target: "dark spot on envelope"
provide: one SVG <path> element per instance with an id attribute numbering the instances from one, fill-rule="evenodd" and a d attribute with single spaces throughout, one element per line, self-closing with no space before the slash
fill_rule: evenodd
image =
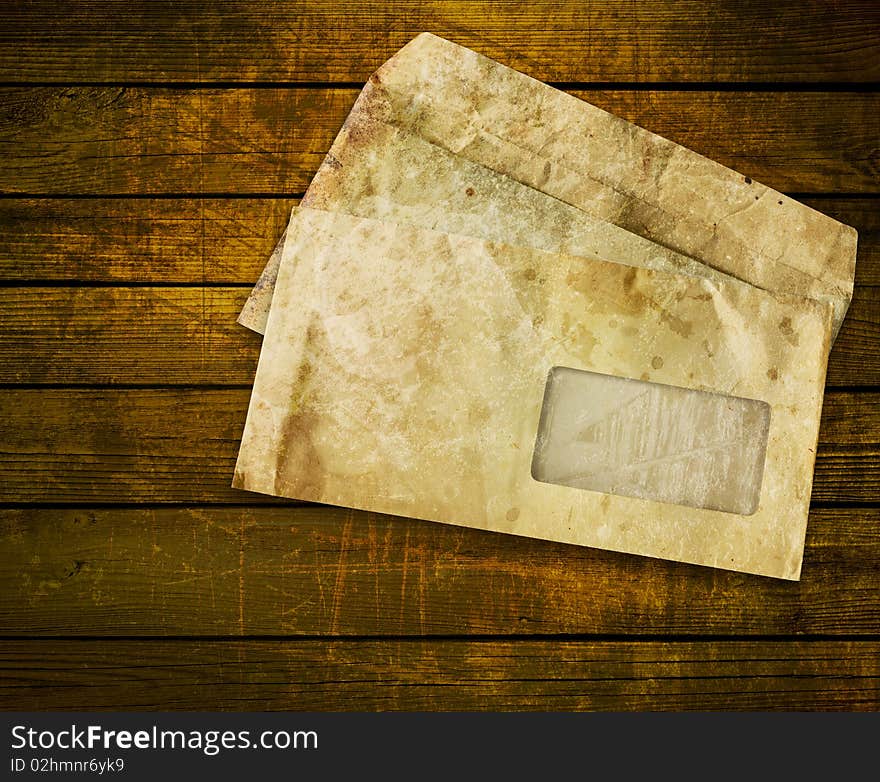
<path id="1" fill-rule="evenodd" d="M 316 322 L 312 320 L 307 327 L 306 331 L 307 343 L 314 343 L 319 339 L 322 333 L 322 330 Z"/>
<path id="2" fill-rule="evenodd" d="M 783 336 L 791 345 L 796 346 L 799 344 L 799 338 L 792 325 L 792 321 L 790 317 L 786 316 L 780 322 L 778 328 Z"/>
<path id="3" fill-rule="evenodd" d="M 660 311 L 660 321 L 668 326 L 676 334 L 684 338 L 689 337 L 693 330 L 693 324 L 675 315 L 664 309 Z"/>
<path id="4" fill-rule="evenodd" d="M 303 360 L 297 372 L 296 385 L 300 388 L 307 383 L 313 374 L 314 370 L 312 364 L 307 360 Z"/>

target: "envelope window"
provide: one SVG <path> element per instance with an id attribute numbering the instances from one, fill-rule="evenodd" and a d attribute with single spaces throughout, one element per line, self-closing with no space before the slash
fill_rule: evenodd
<path id="1" fill-rule="evenodd" d="M 538 481 L 586 490 L 751 516 L 758 509 L 771 412 L 767 402 L 563 367 L 553 367 L 548 375 L 532 464 L 532 477 Z"/>

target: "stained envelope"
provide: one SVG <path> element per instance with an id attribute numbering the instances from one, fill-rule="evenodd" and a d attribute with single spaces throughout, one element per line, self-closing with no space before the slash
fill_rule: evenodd
<path id="1" fill-rule="evenodd" d="M 266 334 L 233 485 L 255 491 L 781 577 L 799 578 L 828 351 L 852 297 L 856 231 L 718 164 L 448 41 L 423 33 L 381 67 L 363 90 L 238 320 Z"/>
<path id="2" fill-rule="evenodd" d="M 767 291 L 808 297 L 827 302 L 833 307 L 833 332 L 836 336 L 852 297 L 857 239 L 856 230 L 707 158 L 563 92 L 437 36 L 423 32 L 391 58 L 368 80 L 345 125 L 359 127 L 366 118 L 405 130 L 463 160 L 480 165 L 590 215 Z M 379 146 L 369 133 L 353 133 L 346 142 L 367 157 Z M 271 271 L 263 288 L 265 310 L 271 300 Z M 339 161 L 331 151 L 321 169 L 338 167 Z M 425 210 L 442 211 L 443 205 L 424 199 Z M 396 199 L 394 190 L 381 192 L 391 205 Z M 511 201 L 499 199 L 495 209 L 504 211 Z M 311 187 L 303 203 L 310 206 Z M 384 218 L 394 219 L 393 209 Z"/>
<path id="3" fill-rule="evenodd" d="M 251 491 L 791 578 L 799 575 L 831 325 L 830 306 L 804 298 L 782 298 L 737 281 L 723 282 L 541 251 L 341 213 L 300 208 L 289 225 L 233 484 Z M 533 477 L 532 470 L 548 376 L 555 367 L 712 394 L 724 406 L 745 399 L 769 407 L 769 430 L 761 416 L 741 436 L 760 438 L 765 454 L 757 506 L 738 513 L 666 502 L 626 492 L 589 490 Z M 628 450 L 639 428 L 660 433 L 660 451 L 670 458 L 665 480 L 674 481 L 676 463 L 700 458 L 699 445 L 685 449 L 669 427 L 690 410 L 661 405 L 658 415 L 628 417 L 612 445 Z M 797 351 L 778 335 L 783 322 L 800 336 Z M 741 469 L 734 453 L 730 472 Z"/>

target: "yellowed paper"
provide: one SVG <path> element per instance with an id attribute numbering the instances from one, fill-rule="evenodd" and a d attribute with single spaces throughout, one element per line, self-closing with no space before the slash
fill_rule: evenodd
<path id="1" fill-rule="evenodd" d="M 391 221 L 550 251 L 603 259 L 633 266 L 661 269 L 721 280 L 728 277 L 710 267 L 600 219 L 484 167 L 454 155 L 410 133 L 356 112 L 347 120 L 302 202 L 302 206 Z M 238 320 L 241 324 L 263 334 L 284 243 L 281 239 Z"/>
<path id="2" fill-rule="evenodd" d="M 833 334 L 838 331 L 852 296 L 856 247 L 856 231 L 738 173 L 589 104 L 444 39 L 425 33 L 410 42 L 373 75 L 353 108 L 348 122 L 359 125 L 364 117 L 405 130 L 459 158 L 501 174 L 589 215 L 648 239 L 680 256 L 695 259 L 711 268 L 772 292 L 804 296 L 829 303 L 833 309 Z M 267 269 L 244 323 L 258 326 L 269 306 L 274 269 Z M 423 219 L 440 219 L 447 205 L 425 198 Z M 394 191 L 377 191 L 374 195 L 387 201 L 385 218 L 394 219 Z M 373 139 L 364 135 L 347 140 L 369 152 Z M 344 208 L 362 214 L 369 210 L 350 197 Z M 499 215 L 512 207 L 509 198 L 497 198 L 495 208 Z M 321 170 L 339 164 L 333 152 Z M 320 206 L 331 208 L 325 197 Z M 520 190 L 518 198 L 530 199 Z M 534 226 L 526 219 L 521 226 Z"/>
<path id="3" fill-rule="evenodd" d="M 745 284 L 632 267 L 306 208 L 292 215 L 233 484 L 248 490 L 793 579 L 799 578 L 831 325 L 831 306 L 807 299 L 777 296 Z M 548 380 L 554 368 L 645 384 L 653 394 L 610 447 L 627 469 L 646 456 L 635 450 L 635 429 L 650 413 L 659 441 L 646 457 L 686 466 L 702 447 L 721 447 L 733 470 L 744 460 L 757 465 L 754 448 L 739 448 L 743 438 L 758 437 L 764 449 L 760 479 L 743 486 L 758 493 L 753 513 L 747 502 L 738 514 L 709 508 L 732 500 L 702 494 L 685 469 L 669 470 L 670 480 L 691 481 L 682 497 L 705 508 L 631 496 L 632 476 L 608 493 L 551 482 L 532 476 Z M 674 413 L 726 403 L 737 409 L 723 417 L 716 438 L 688 434 Z M 584 396 L 583 442 L 601 445 L 604 436 L 590 418 L 590 396 Z M 691 407 L 664 402 L 657 385 L 679 389 Z M 650 495 L 658 484 L 649 477 L 640 484 Z"/>

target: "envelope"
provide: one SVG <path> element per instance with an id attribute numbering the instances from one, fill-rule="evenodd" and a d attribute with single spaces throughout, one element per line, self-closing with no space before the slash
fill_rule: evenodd
<path id="1" fill-rule="evenodd" d="M 348 176 L 352 168 L 340 169 L 342 153 L 349 159 L 357 152 L 362 162 L 382 150 L 372 133 L 351 133 L 371 119 L 400 129 L 461 160 L 484 167 L 586 214 L 649 240 L 679 258 L 690 258 L 709 268 L 771 292 L 804 296 L 832 305 L 833 337 L 838 331 L 852 297 L 857 238 L 855 230 L 711 160 L 545 84 L 444 39 L 424 32 L 405 46 L 374 73 L 354 105 L 343 133 L 320 170 L 318 180 L 334 168 Z M 366 194 L 345 194 L 345 209 L 385 219 L 411 219 L 413 203 L 404 204 L 411 215 L 396 214 L 398 193 L 388 187 L 372 193 L 372 205 L 357 205 Z M 268 310 L 281 249 L 279 244 L 240 321 L 258 329 Z M 526 232 L 537 224 L 523 215 L 504 222 L 504 212 L 534 198 L 520 188 L 514 200 L 488 192 L 479 196 L 494 201 L 494 211 L 506 231 L 514 221 Z M 421 225 L 445 218 L 446 202 L 437 202 L 425 192 Z M 405 175 L 404 166 L 386 158 L 385 164 L 399 169 L 386 182 Z M 326 190 L 318 202 L 323 209 L 334 205 Z M 470 231 L 480 237 L 488 224 L 485 220 Z M 375 199 L 385 199 L 384 215 L 377 214 Z M 454 176 L 458 169 L 453 162 L 441 176 Z M 313 194 L 310 188 L 303 203 L 309 205 Z"/>
<path id="2" fill-rule="evenodd" d="M 799 578 L 834 306 L 830 302 L 769 292 L 743 282 L 632 266 L 306 207 L 291 215 L 233 484 L 245 490 L 646 555 L 789 579 Z"/>
<path id="3" fill-rule="evenodd" d="M 603 259 L 633 266 L 662 269 L 719 280 L 730 277 L 702 263 L 591 215 L 490 169 L 457 156 L 415 135 L 359 112 L 352 112 L 301 202 L 302 206 L 397 222 L 546 250 Z M 263 334 L 283 247 L 281 239 L 237 322 Z"/>

